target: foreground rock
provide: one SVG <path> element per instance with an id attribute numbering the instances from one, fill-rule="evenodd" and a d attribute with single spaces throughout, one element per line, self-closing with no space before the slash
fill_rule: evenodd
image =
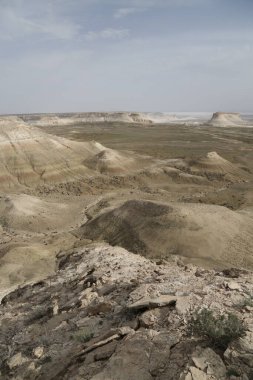
<path id="1" fill-rule="evenodd" d="M 102 244 L 98 244 L 60 254 L 59 263 L 60 269 L 56 274 L 45 280 L 16 290 L 3 298 L 0 313 L 1 332 L 0 339 L 0 363 L 1 379 L 77 380 L 81 379 L 94 380 L 127 380 L 131 379 L 150 380 L 185 380 L 207 379 L 226 380 L 228 371 L 236 371 L 239 379 L 249 379 L 253 366 L 252 333 L 253 315 L 245 306 L 245 301 L 253 291 L 252 273 L 238 271 L 236 281 L 240 287 L 233 290 L 223 284 L 229 280 L 225 274 L 207 270 L 202 271 L 194 266 L 182 266 L 181 262 L 164 260 L 156 263 L 138 255 L 130 253 L 124 249 Z M 190 337 L 187 332 L 187 320 L 189 315 L 201 306 L 220 312 L 236 314 L 247 325 L 247 334 L 227 348 L 225 353 L 210 346 L 210 342 L 202 338 Z"/>

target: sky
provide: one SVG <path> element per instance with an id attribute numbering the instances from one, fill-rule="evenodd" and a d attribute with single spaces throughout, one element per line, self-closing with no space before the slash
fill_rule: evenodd
<path id="1" fill-rule="evenodd" d="M 0 114 L 12 113 L 111 111 L 188 112 L 253 112 L 253 0 L 0 0 Z"/>

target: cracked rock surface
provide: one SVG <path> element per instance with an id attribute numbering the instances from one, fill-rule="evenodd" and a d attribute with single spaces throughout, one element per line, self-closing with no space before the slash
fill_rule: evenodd
<path id="1" fill-rule="evenodd" d="M 127 380 L 131 379 L 148 380 L 187 380 L 210 379 L 223 380 L 231 378 L 232 369 L 238 374 L 237 379 L 251 380 L 253 368 L 253 316 L 252 309 L 244 300 L 253 295 L 253 280 L 251 272 L 237 270 L 236 281 L 229 276 L 234 271 L 219 272 L 212 270 L 203 270 L 193 265 L 184 265 L 177 259 L 153 261 L 118 247 L 112 247 L 103 243 L 97 243 L 59 254 L 58 264 L 59 270 L 53 275 L 45 280 L 19 288 L 2 299 L 0 310 L 1 336 L 0 347 L 0 363 L 1 379 L 78 380 Z M 227 349 L 222 351 L 211 346 L 208 340 L 187 335 L 187 320 L 192 313 L 200 307 L 205 307 L 214 311 L 236 314 L 246 325 L 247 333 L 243 338 L 231 343 Z M 226 285 L 233 282 L 233 286 Z"/>

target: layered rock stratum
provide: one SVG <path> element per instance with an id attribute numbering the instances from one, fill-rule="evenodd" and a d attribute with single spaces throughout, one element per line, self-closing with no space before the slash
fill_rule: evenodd
<path id="1" fill-rule="evenodd" d="M 238 165 L 234 164 L 220 156 L 217 152 L 209 152 L 205 155 L 192 159 L 180 159 L 171 161 L 171 165 L 173 165 L 177 168 L 183 171 L 186 171 L 192 175 L 197 175 L 206 176 L 210 180 L 222 180 L 230 182 L 246 182 L 250 178 L 249 174 Z"/>
<path id="2" fill-rule="evenodd" d="M 210 121 L 209 120 L 209 125 L 221 127 L 232 126 L 242 126 L 247 124 L 245 120 L 243 120 L 240 114 L 241 113 L 229 113 L 221 112 L 217 112 L 215 113 L 214 113 Z"/>
<path id="3" fill-rule="evenodd" d="M 153 112 L 79 112 L 74 113 L 65 113 L 43 114 L 26 114 L 18 115 L 17 117 L 30 125 L 42 127 L 80 126 L 84 124 L 118 123 L 149 125 L 162 124 L 195 125 L 197 126 L 208 123 L 209 126 L 221 127 L 238 126 L 250 126 L 251 124 L 247 118 L 242 117 L 240 113 L 218 112 L 213 113 L 212 118 L 208 121 L 210 117 L 210 113 L 177 113 Z"/>
<path id="4" fill-rule="evenodd" d="M 205 114 L 178 114 L 178 115 L 170 113 L 154 112 L 88 112 L 84 113 L 75 113 L 49 114 L 21 115 L 23 120 L 33 125 L 42 127 L 55 126 L 81 125 L 84 124 L 107 123 L 116 123 L 139 124 L 147 125 L 160 124 L 177 124 L 175 123 L 183 124 L 189 122 L 197 123 L 202 120 L 205 121 L 207 117 Z"/>
<path id="5" fill-rule="evenodd" d="M 21 119 L 17 117 L 1 117 L 0 122 L 0 188 L 5 190 L 20 187 L 27 187 L 36 186 L 40 184 L 55 183 L 63 183 L 69 181 L 75 181 L 90 178 L 101 173 L 118 173 L 125 172 L 130 169 L 136 169 L 143 166 L 146 159 L 139 156 L 133 157 L 129 156 L 129 153 L 122 153 L 109 149 L 94 141 L 82 142 L 73 141 L 46 133 L 42 130 L 26 123 Z"/>
<path id="6" fill-rule="evenodd" d="M 98 143 L 94 142 L 80 143 L 47 134 L 36 128 L 28 125 L 18 118 L 6 117 L 0 119 L 0 187 L 8 189 L 19 185 L 26 186 L 40 183 L 51 182 L 62 182 L 72 178 L 76 179 L 89 176 L 91 175 L 91 171 L 83 165 L 82 161 L 106 149 Z"/>
<path id="7" fill-rule="evenodd" d="M 24 116 L 24 119 L 28 121 L 34 125 L 45 126 L 77 125 L 84 123 L 101 123 L 112 122 L 135 123 L 145 124 L 148 123 L 152 123 L 152 121 L 148 114 L 141 113 L 121 112 L 113 112 L 103 113 L 95 112 L 93 113 L 91 112 L 89 113 L 60 114 L 46 115 L 40 115 L 33 117 L 29 117 Z"/>

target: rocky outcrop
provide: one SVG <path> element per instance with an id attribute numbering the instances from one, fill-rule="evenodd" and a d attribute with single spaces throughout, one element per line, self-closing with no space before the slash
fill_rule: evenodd
<path id="1" fill-rule="evenodd" d="M 208 123 L 210 125 L 219 127 L 234 126 L 243 126 L 247 124 L 241 117 L 240 113 L 231 113 L 218 112 L 214 113 L 211 119 Z"/>
<path id="2" fill-rule="evenodd" d="M 165 124 L 198 125 L 206 121 L 210 114 L 202 113 L 175 113 L 177 114 L 162 112 L 82 112 L 80 113 L 66 113 L 44 114 L 25 114 L 20 116 L 23 120 L 33 125 L 46 126 L 60 126 L 75 125 L 99 123 L 117 123 L 140 124 L 146 125 Z"/>
<path id="3" fill-rule="evenodd" d="M 229 288 L 224 285 L 229 279 L 225 273 L 200 269 L 192 265 L 183 267 L 179 260 L 157 262 L 149 260 L 120 248 L 114 248 L 101 243 L 59 254 L 59 265 L 61 269 L 54 275 L 45 280 L 19 288 L 3 298 L 0 308 L 1 333 L 0 338 L 0 366 L 1 376 L 4 380 L 15 379 L 63 380 L 71 379 L 98 380 L 109 379 L 177 380 L 188 379 L 226 380 L 227 373 L 237 373 L 239 379 L 248 379 L 253 368 L 252 359 L 252 330 L 253 320 L 252 313 L 247 310 L 244 301 L 247 294 L 253 294 L 252 272 L 238 272 L 237 282 L 241 287 L 236 289 Z M 197 338 L 188 334 L 187 320 L 198 307 L 204 307 L 214 311 L 236 314 L 239 319 L 244 320 L 247 331 L 246 336 L 232 343 L 224 353 L 210 346 L 210 342 L 203 337 Z"/>

